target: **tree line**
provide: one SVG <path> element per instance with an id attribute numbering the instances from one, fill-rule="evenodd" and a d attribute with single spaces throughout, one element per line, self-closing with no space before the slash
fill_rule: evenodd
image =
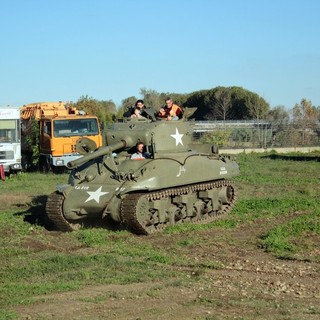
<path id="1" fill-rule="evenodd" d="M 164 103 L 166 97 L 170 96 L 175 103 L 186 109 L 196 109 L 191 118 L 197 120 L 225 121 L 228 120 L 267 120 L 277 124 L 283 124 L 294 123 L 304 128 L 319 124 L 320 118 L 320 106 L 314 106 L 311 101 L 303 98 L 298 102 L 289 110 L 282 106 L 277 106 L 271 109 L 268 102 L 257 94 L 241 87 L 224 87 L 220 86 L 215 88 L 206 90 L 201 90 L 190 93 L 183 94 L 175 93 L 160 93 L 155 90 L 144 88 L 140 89 L 140 97 L 132 96 L 123 99 L 118 109 L 113 100 L 99 100 L 86 96 L 81 96 L 78 101 L 72 104 L 79 109 L 83 110 L 91 114 L 97 115 L 101 123 L 110 123 L 122 117 L 127 108 L 133 105 L 139 99 L 143 99 L 146 106 L 152 107 L 157 111 Z"/>

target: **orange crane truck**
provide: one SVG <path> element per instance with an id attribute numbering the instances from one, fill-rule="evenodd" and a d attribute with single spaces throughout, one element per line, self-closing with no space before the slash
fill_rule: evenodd
<path id="1" fill-rule="evenodd" d="M 66 103 L 62 102 L 42 102 L 24 105 L 21 109 L 21 138 L 22 164 L 24 169 L 32 168 L 32 164 L 37 163 L 41 171 L 49 171 L 50 169 L 54 172 L 60 172 L 65 170 L 68 162 L 76 159 L 82 156 L 76 146 L 79 141 L 84 138 L 89 143 L 91 150 L 102 146 L 102 135 L 100 129 L 98 118 L 95 116 L 91 116 L 73 107 L 68 107 Z"/>

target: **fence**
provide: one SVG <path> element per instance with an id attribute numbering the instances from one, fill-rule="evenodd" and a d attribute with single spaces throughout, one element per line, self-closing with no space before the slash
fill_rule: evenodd
<path id="1" fill-rule="evenodd" d="M 320 124 L 318 123 L 311 126 L 298 126 L 294 124 L 281 124 L 264 121 L 197 121 L 193 123 L 194 138 L 199 141 L 218 144 L 221 149 L 232 149 L 261 148 L 265 149 L 280 148 L 317 147 L 320 147 Z"/>

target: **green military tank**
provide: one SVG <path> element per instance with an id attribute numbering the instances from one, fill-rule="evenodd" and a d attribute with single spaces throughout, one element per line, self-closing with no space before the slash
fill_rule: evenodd
<path id="1" fill-rule="evenodd" d="M 68 184 L 58 186 L 56 191 L 49 196 L 46 205 L 46 212 L 47 216 L 57 229 L 63 231 L 71 231 L 76 229 L 90 221 L 103 220 L 109 218 L 137 234 L 149 234 L 161 231 L 166 227 L 182 223 L 206 223 L 218 218 L 224 217 L 231 210 L 235 203 L 237 195 L 234 183 L 231 179 L 239 174 L 239 168 L 237 163 L 226 156 L 220 156 L 216 145 L 194 143 L 192 123 L 183 119 L 176 121 L 168 121 L 140 118 L 135 119 L 125 119 L 121 122 L 115 123 L 112 129 L 107 132 L 106 137 L 107 145 L 94 151 L 90 145 L 90 140 L 84 139 L 78 143 L 78 150 L 84 154 L 81 158 L 68 163 L 68 167 L 72 170 L 70 174 Z M 143 143 L 149 157 L 144 159 L 132 160 L 131 156 L 138 142 Z"/>

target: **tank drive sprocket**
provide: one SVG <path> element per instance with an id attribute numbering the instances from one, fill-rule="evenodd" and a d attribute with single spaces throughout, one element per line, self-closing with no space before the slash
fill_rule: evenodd
<path id="1" fill-rule="evenodd" d="M 165 227 L 181 223 L 207 223 L 217 219 L 224 218 L 232 209 L 235 203 L 237 195 L 236 187 L 232 181 L 226 180 L 218 180 L 205 183 L 195 184 L 175 188 L 171 188 L 149 193 L 142 192 L 136 193 L 131 193 L 125 196 L 121 204 L 121 219 L 125 226 L 133 232 L 137 234 L 149 234 L 162 231 Z"/>

